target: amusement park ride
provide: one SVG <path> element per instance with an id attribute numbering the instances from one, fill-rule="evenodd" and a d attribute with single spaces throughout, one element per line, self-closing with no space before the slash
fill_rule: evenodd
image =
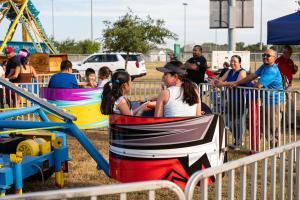
<path id="1" fill-rule="evenodd" d="M 133 182 L 151 180 L 169 180 L 184 188 L 190 176 L 198 170 L 220 165 L 226 162 L 226 139 L 223 118 L 217 115 L 210 114 L 200 117 L 186 117 L 162 118 L 113 115 L 109 116 L 109 123 L 103 124 L 102 120 L 107 119 L 98 119 L 102 127 L 109 125 L 109 162 L 105 160 L 101 153 L 89 140 L 76 124 L 77 117 L 48 102 L 58 102 L 63 98 L 63 102 L 75 102 L 79 105 L 89 101 L 89 95 L 92 99 L 96 97 L 90 91 L 77 91 L 70 95 L 71 91 L 52 91 L 47 88 L 42 88 L 42 95 L 49 100 L 41 99 L 5 80 L 0 78 L 0 84 L 15 93 L 32 102 L 34 106 L 13 111 L 0 112 L 0 141 L 10 143 L 10 152 L 0 152 L 0 185 L 0 193 L 4 195 L 6 190 L 13 186 L 18 193 L 22 193 L 22 180 L 42 171 L 54 168 L 56 184 L 61 187 L 63 186 L 63 173 L 68 160 L 68 147 L 66 141 L 66 134 L 76 138 L 97 164 L 97 168 L 104 171 L 106 175 L 120 182 Z M 40 121 L 13 120 L 13 118 L 20 117 L 29 114 L 39 115 Z M 72 110 L 73 114 L 80 116 L 82 112 L 92 115 L 89 108 L 82 110 Z M 44 142 L 33 145 L 34 139 L 43 138 Z M 99 108 L 91 111 L 101 117 Z M 21 143 L 15 141 L 15 137 L 22 138 Z M 47 134 L 35 132 L 48 130 Z M 35 155 L 33 148 L 40 149 Z M 62 93 L 66 93 L 69 98 L 63 97 Z M 25 148 L 20 148 L 22 141 Z M 214 182 L 214 176 L 209 180 Z M 61 120 L 50 120 L 57 118 Z"/>
<path id="2" fill-rule="evenodd" d="M 3 51 L 6 46 L 12 46 L 17 53 L 21 49 L 27 49 L 31 54 L 30 58 L 31 65 L 35 68 L 38 73 L 51 73 L 59 71 L 61 69 L 59 67 L 62 60 L 67 60 L 67 54 L 59 54 L 51 41 L 47 35 L 45 30 L 39 18 L 39 12 L 32 2 L 31 0 L 0 0 L 0 28 L 4 27 L 4 20 L 8 20 L 10 24 L 3 40 L 0 40 L 0 62 L 6 60 L 5 56 L 2 56 L 4 51 Z M 19 24 L 22 28 L 22 42 L 11 41 L 13 38 Z"/>
<path id="3" fill-rule="evenodd" d="M 38 174 L 43 174 L 50 171 L 50 176 L 54 172 L 56 184 L 60 187 L 64 186 L 63 172 L 67 171 L 68 154 L 67 135 L 76 138 L 97 164 L 97 169 L 104 171 L 106 175 L 120 182 L 131 182 L 162 179 L 171 181 L 183 188 L 192 174 L 199 170 L 219 165 L 226 161 L 226 138 L 223 118 L 217 115 L 210 114 L 200 117 L 189 117 L 157 118 L 146 116 L 131 116 L 117 115 L 105 116 L 100 113 L 101 93 L 96 89 L 62 89 L 40 88 L 40 98 L 0 77 L 0 86 L 4 87 L 7 92 L 18 95 L 31 102 L 33 106 L 25 108 L 1 110 L 0 115 L 0 196 L 4 195 L 10 188 L 14 188 L 17 194 L 22 194 L 23 180 Z M 42 41 L 52 53 L 56 53 L 55 49 L 47 37 L 38 18 L 38 12 L 30 0 L 0 0 L 0 24 L 5 17 L 11 20 L 11 24 L 0 49 L 0 53 L 8 41 L 13 37 L 18 23 L 21 22 L 23 29 L 23 40 L 32 42 L 37 52 L 42 52 L 41 43 Z M 109 162 L 105 159 L 99 150 L 90 142 L 88 138 L 80 129 L 105 127 L 110 126 L 109 133 Z M 39 117 L 38 121 L 31 119 L 26 119 L 22 117 L 32 114 Z M 209 179 L 214 182 L 214 176 Z"/>
<path id="4" fill-rule="evenodd" d="M 31 0 L 0 0 L 0 28 L 3 21 L 3 19 L 6 18 L 10 21 L 10 25 L 5 37 L 0 47 L 0 51 L 1 53 L 7 44 L 13 37 L 19 23 L 22 25 L 22 37 L 24 42 L 32 42 L 36 52 L 43 53 L 44 51 L 42 47 L 43 42 L 52 54 L 56 54 L 57 52 L 54 46 L 49 39 L 41 23 L 38 16 L 39 12 L 34 5 Z"/>

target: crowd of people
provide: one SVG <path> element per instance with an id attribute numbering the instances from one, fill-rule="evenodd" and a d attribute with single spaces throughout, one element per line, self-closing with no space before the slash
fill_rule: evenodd
<path id="1" fill-rule="evenodd" d="M 251 127 L 251 144 L 253 151 L 257 150 L 259 137 L 258 116 L 258 96 L 249 92 L 242 92 L 238 86 L 253 88 L 261 88 L 274 90 L 274 92 L 264 95 L 264 105 L 262 108 L 265 114 L 264 119 L 265 124 L 260 123 L 265 126 L 271 142 L 276 145 L 278 138 L 278 126 L 280 123 L 284 95 L 281 91 L 285 89 L 290 90 L 292 86 L 293 75 L 297 72 L 298 68 L 291 59 L 292 48 L 289 46 L 284 47 L 283 55 L 277 58 L 277 54 L 273 49 L 268 49 L 262 54 L 263 60 L 263 64 L 252 74 L 247 74 L 242 65 L 242 58 L 236 54 L 231 57 L 230 63 L 224 62 L 224 68 L 218 77 L 211 79 L 210 83 L 213 87 L 226 88 L 231 88 L 231 93 L 226 97 L 229 102 L 227 110 L 231 128 L 234 132 L 235 141 L 234 145 L 239 148 L 242 144 L 242 137 L 245 130 L 245 123 L 247 108 L 252 108 L 248 111 L 251 115 L 250 121 Z M 179 61 L 173 56 L 170 61 L 163 67 L 158 67 L 157 70 L 163 73 L 162 80 L 165 87 L 157 97 L 151 98 L 151 105 L 155 107 L 154 117 L 202 116 L 203 112 L 201 110 L 201 92 L 198 88 L 198 85 L 205 82 L 205 75 L 208 69 L 206 59 L 202 54 L 202 49 L 200 45 L 196 45 L 193 49 L 193 56 L 184 63 Z M 112 73 L 108 67 L 104 66 L 99 70 L 97 79 L 96 73 L 93 69 L 89 68 L 85 71 L 86 82 L 78 82 L 76 78 L 72 73 L 72 63 L 68 60 L 61 62 L 61 71 L 51 77 L 48 88 L 99 88 L 103 90 L 102 94 L 101 113 L 107 114 L 140 115 L 149 109 L 150 102 L 146 101 L 136 108 L 132 108 L 132 105 L 127 97 L 132 88 L 132 81 L 130 75 L 124 70 L 118 70 Z M 0 68 L 0 77 L 6 78 L 15 83 L 30 83 L 36 75 L 35 69 L 30 64 L 28 60 L 29 53 L 22 49 L 16 57 L 11 47 L 6 47 L 5 52 L 8 59 L 3 68 Z M 293 104 L 291 96 L 287 96 L 287 102 Z M 4 90 L 0 87 L 0 96 Z M 240 105 L 250 105 L 246 108 Z M 0 104 L 3 108 L 3 99 Z M 253 97 L 250 101 L 249 94 Z M 270 110 L 274 112 L 270 116 Z"/>
<path id="2" fill-rule="evenodd" d="M 33 79 L 36 78 L 37 74 L 34 68 L 30 65 L 29 61 L 29 57 L 30 55 L 29 51 L 25 49 L 21 49 L 16 56 L 13 48 L 9 46 L 5 48 L 5 53 L 7 58 L 8 59 L 3 62 L 1 67 L 0 68 L 0 76 L 1 78 L 5 78 L 13 83 L 17 83 L 15 84 L 22 83 L 32 83 Z M 15 100 L 15 94 L 11 92 L 11 95 L 4 95 L 4 92 L 6 93 L 5 94 L 9 94 L 9 91 L 7 89 L 6 92 L 0 85 L 0 96 L 2 97 L 0 103 L 0 107 L 4 109 L 4 100 L 5 98 L 7 104 L 9 105 L 13 104 L 15 107 L 19 107 L 22 101 L 21 97 L 17 97 Z M 25 88 L 29 89 L 32 87 L 27 87 Z"/>
<path id="3" fill-rule="evenodd" d="M 265 135 L 270 142 L 271 147 L 278 145 L 279 133 L 278 127 L 281 123 L 283 107 L 284 94 L 282 91 L 292 87 L 293 74 L 297 73 L 298 67 L 291 59 L 292 51 L 291 46 L 284 46 L 283 55 L 277 58 L 277 53 L 271 49 L 267 49 L 262 55 L 263 59 L 263 63 L 253 74 L 247 74 L 241 65 L 241 58 L 237 55 L 232 56 L 230 63 L 231 69 L 228 70 L 216 80 L 211 81 L 211 85 L 218 87 L 227 87 L 232 88 L 227 99 L 230 101 L 228 108 L 228 115 L 231 129 L 234 133 L 235 142 L 234 145 L 238 149 L 242 144 L 242 136 L 245 131 L 245 115 L 246 111 L 244 106 L 246 101 L 247 106 L 250 110 L 251 116 L 249 120 L 251 125 L 251 143 L 252 151 L 254 152 L 258 150 L 259 138 L 258 116 L 261 114 L 261 125 L 265 127 Z M 235 88 L 238 86 L 261 89 L 263 88 L 271 91 L 260 94 L 261 97 L 265 97 L 261 101 L 263 102 L 260 114 L 258 111 L 258 94 L 253 90 L 247 90 L 239 88 Z M 287 103 L 291 103 L 291 95 L 287 95 Z M 293 112 L 287 107 L 286 112 Z M 290 124 L 294 119 L 288 119 Z M 253 96 L 252 97 L 249 102 L 249 95 Z"/>

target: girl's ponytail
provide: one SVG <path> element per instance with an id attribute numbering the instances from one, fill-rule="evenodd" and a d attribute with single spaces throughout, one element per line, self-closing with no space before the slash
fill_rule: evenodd
<path id="1" fill-rule="evenodd" d="M 199 101 L 198 95 L 196 91 L 197 90 L 197 86 L 191 81 L 187 78 L 185 76 L 179 75 L 179 78 L 182 82 L 182 86 L 181 86 L 183 90 L 183 102 L 186 103 L 191 106 L 200 102 Z"/>
<path id="2" fill-rule="evenodd" d="M 112 75 L 112 80 L 107 83 L 104 86 L 102 94 L 102 100 L 100 108 L 101 112 L 106 115 L 113 114 L 114 112 L 113 110 L 115 102 L 119 97 L 123 96 L 122 87 L 123 84 L 129 82 L 130 80 L 130 75 L 125 71 L 119 71 L 121 70 L 117 71 Z"/>
<path id="3" fill-rule="evenodd" d="M 102 96 L 102 100 L 100 108 L 102 114 L 109 115 L 107 114 L 112 114 L 113 112 L 113 106 L 112 102 L 114 103 L 115 101 L 111 101 L 113 100 L 112 90 L 111 87 L 111 83 L 109 82 L 105 84 L 103 89 Z"/>

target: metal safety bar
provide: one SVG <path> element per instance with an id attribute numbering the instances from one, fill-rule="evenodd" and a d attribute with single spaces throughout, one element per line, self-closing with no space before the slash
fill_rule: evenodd
<path id="1" fill-rule="evenodd" d="M 10 91 L 12 91 L 20 96 L 25 98 L 33 103 L 36 103 L 40 105 L 40 107 L 41 107 L 50 112 L 65 120 L 69 120 L 72 121 L 76 120 L 76 117 L 68 113 L 63 111 L 55 106 L 35 96 L 31 93 L 21 88 L 6 80 L 2 78 L 0 78 L 0 85 L 5 86 L 3 87 L 9 88 Z"/>
<path id="2" fill-rule="evenodd" d="M 82 188 L 68 189 L 49 191 L 30 193 L 25 194 L 21 195 L 9 195 L 0 199 L 0 200 L 4 199 L 9 200 L 16 200 L 20 199 L 25 200 L 50 200 L 67 199 L 88 197 L 92 200 L 96 200 L 98 196 L 111 195 L 119 195 L 120 200 L 127 200 L 127 193 L 137 192 L 148 191 L 148 200 L 155 200 L 155 190 L 162 189 L 167 189 L 173 192 L 179 200 L 184 200 L 185 198 L 183 191 L 175 184 L 168 181 L 159 180 L 157 181 L 137 182 L 135 183 L 119 184 L 99 186 Z"/>

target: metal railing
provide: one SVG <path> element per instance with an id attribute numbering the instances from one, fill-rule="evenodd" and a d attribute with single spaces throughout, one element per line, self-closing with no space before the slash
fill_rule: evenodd
<path id="1" fill-rule="evenodd" d="M 253 152 L 263 151 L 295 141 L 299 139 L 296 133 L 297 125 L 297 118 L 300 112 L 300 108 L 297 102 L 300 95 L 300 90 L 286 90 L 282 91 L 250 88 L 248 87 L 226 88 L 219 88 L 213 87 L 209 84 L 200 84 L 202 100 L 212 109 L 213 113 L 223 114 L 226 125 L 231 133 L 228 136 L 228 143 L 232 145 L 235 148 L 244 148 L 249 149 Z"/>
<path id="2" fill-rule="evenodd" d="M 296 133 L 297 125 L 300 125 L 297 121 L 300 113 L 299 97 L 300 93 L 298 90 L 291 90 L 279 91 L 241 87 L 235 88 L 215 88 L 207 84 L 200 84 L 202 101 L 208 105 L 214 113 L 223 115 L 227 127 L 232 134 L 228 134 L 228 144 L 236 148 L 244 148 L 256 152 L 263 151 L 295 141 L 299 138 Z M 132 90 L 129 97 L 132 101 L 142 100 L 146 97 L 148 98 L 158 96 L 162 87 L 161 81 L 151 82 L 144 82 L 134 81 Z M 30 107 L 31 103 L 9 91 L 4 89 L 2 96 L 3 104 L 10 108 Z M 47 87 L 47 83 L 28 83 L 24 84 L 19 84 L 19 86 L 31 92 L 35 95 L 39 96 L 39 91 L 41 87 Z M 276 98 L 283 98 L 276 104 Z M 27 119 L 34 119 L 34 114 Z"/>
<path id="3" fill-rule="evenodd" d="M 187 200 L 193 199 L 196 187 L 200 182 L 200 199 L 249 199 L 290 199 L 300 199 L 300 141 L 293 143 L 247 157 L 224 164 L 221 166 L 211 168 L 200 171 L 194 174 L 189 180 L 185 189 L 185 195 Z M 208 180 L 213 178 L 215 179 L 214 184 L 208 184 Z M 226 181 L 227 182 L 226 187 L 222 184 Z"/>
<path id="4" fill-rule="evenodd" d="M 153 97 L 157 97 L 160 93 L 162 89 L 163 86 L 161 81 L 154 81 L 144 82 L 134 81 L 132 90 L 129 95 L 130 100 L 133 101 L 139 100 L 142 99 L 142 100 L 146 97 L 150 98 Z"/>
<path id="5" fill-rule="evenodd" d="M 30 193 L 25 194 L 21 195 L 9 195 L 5 197 L 0 198 L 0 200 L 4 199 L 9 200 L 15 200 L 19 199 L 26 200 L 48 200 L 67 199 L 80 198 L 84 197 L 92 200 L 96 200 L 98 196 L 111 195 L 119 195 L 119 199 L 123 200 L 127 200 L 127 194 L 130 193 L 135 192 L 148 191 L 148 199 L 151 200 L 155 199 L 155 191 L 161 189 L 167 189 L 173 192 L 179 200 L 184 200 L 185 198 L 183 191 L 175 184 L 171 182 L 162 180 L 156 181 L 151 181 L 121 184 L 108 185 L 91 187 L 84 188 L 68 189 L 49 191 Z"/>

